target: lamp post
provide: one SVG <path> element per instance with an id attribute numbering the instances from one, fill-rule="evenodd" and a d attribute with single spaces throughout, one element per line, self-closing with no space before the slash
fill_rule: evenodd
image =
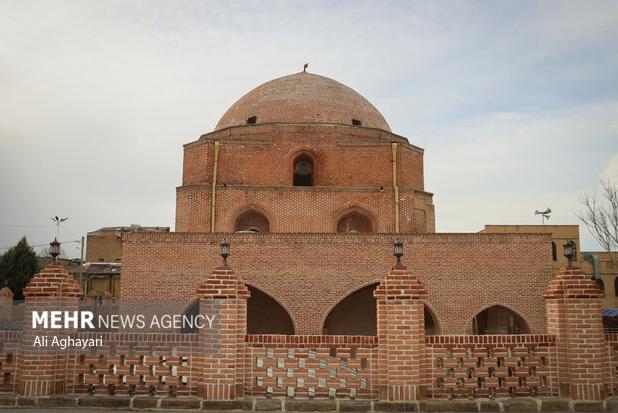
<path id="1" fill-rule="evenodd" d="M 402 266 L 401 265 L 401 258 L 403 255 L 403 242 L 400 240 L 398 240 L 394 242 L 394 254 L 393 254 L 396 258 L 396 267 Z"/>
<path id="2" fill-rule="evenodd" d="M 576 246 L 574 242 L 572 241 L 567 241 L 563 246 L 564 251 L 564 255 L 568 260 L 568 268 L 572 268 L 572 262 L 575 258 L 576 252 Z"/>
<path id="3" fill-rule="evenodd" d="M 225 237 L 223 241 L 220 245 L 220 254 L 223 259 L 224 263 L 224 267 L 228 267 L 227 259 L 230 255 L 230 245 L 226 238 Z"/>

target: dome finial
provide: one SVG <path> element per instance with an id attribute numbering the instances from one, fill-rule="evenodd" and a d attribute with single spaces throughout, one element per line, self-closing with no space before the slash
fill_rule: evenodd
<path id="1" fill-rule="evenodd" d="M 303 68 L 303 72 L 307 72 L 307 69 L 309 65 L 309 63 L 305 63 Z"/>

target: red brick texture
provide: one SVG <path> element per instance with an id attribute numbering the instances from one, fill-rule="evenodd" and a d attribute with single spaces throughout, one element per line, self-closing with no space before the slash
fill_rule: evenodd
<path id="1" fill-rule="evenodd" d="M 248 92 L 227 110 L 216 126 L 216 130 L 233 126 L 246 125 L 248 118 L 255 117 L 256 124 L 273 122 L 296 123 L 316 123 L 352 125 L 352 119 L 360 120 L 363 126 L 388 130 L 390 129 L 385 119 L 371 103 L 349 87 L 329 78 L 305 72 L 301 72 L 269 81 Z"/>
<path id="2" fill-rule="evenodd" d="M 317 397 L 370 398 L 377 398 L 377 338 L 373 336 L 363 336 L 247 335 L 247 340 L 245 393 L 256 396 L 263 396 L 269 394 L 276 396 Z"/>
<path id="3" fill-rule="evenodd" d="M 379 370 L 378 379 L 380 383 L 379 392 L 380 398 L 391 401 L 416 400 L 421 398 L 421 392 L 425 346 L 424 321 L 424 302 L 420 299 L 425 297 L 427 293 L 416 275 L 403 266 L 398 266 L 393 268 L 376 289 L 374 293 L 377 301 L 377 324 Z"/>
<path id="4" fill-rule="evenodd" d="M 551 335 L 496 335 L 492 336 L 426 336 L 425 376 L 426 396 L 432 398 L 463 398 L 474 397 L 478 398 L 520 396 L 550 396 L 558 394 L 558 382 L 556 337 Z"/>
<path id="5" fill-rule="evenodd" d="M 204 353 L 202 364 L 203 372 L 201 379 L 200 396 L 210 400 L 229 400 L 242 396 L 243 392 L 245 372 L 245 338 L 247 330 L 247 300 L 249 296 L 249 291 L 242 280 L 228 267 L 221 267 L 214 270 L 209 278 L 197 288 L 197 294 L 200 300 L 200 311 L 206 315 L 213 314 L 213 302 L 219 316 L 218 326 L 219 336 L 214 348 L 212 348 L 212 331 L 205 329 L 199 331 Z"/>
<path id="6" fill-rule="evenodd" d="M 21 354 L 17 362 L 16 389 L 18 393 L 27 396 L 48 396 L 66 393 L 66 378 L 69 374 L 71 355 L 57 355 L 51 348 L 35 347 L 33 344 L 35 336 L 43 333 L 32 328 L 32 311 L 50 311 L 54 310 L 71 311 L 78 311 L 82 291 L 78 283 L 66 271 L 59 263 L 52 262 L 32 278 L 24 290 L 26 304 L 22 339 Z M 76 329 L 68 328 L 44 330 L 46 335 L 69 335 L 76 332 Z"/>
<path id="7" fill-rule="evenodd" d="M 402 236 L 404 252 L 403 262 L 418 276 L 428 293 L 427 301 L 435 316 L 441 334 L 464 334 L 469 330 L 474 316 L 487 307 L 499 304 L 521 315 L 534 334 L 546 332 L 546 323 L 543 290 L 551 278 L 551 251 L 549 235 L 481 234 L 426 234 Z M 296 334 L 320 334 L 329 311 L 350 294 L 365 286 L 381 281 L 393 265 L 393 235 L 293 234 L 225 234 L 231 245 L 230 262 L 244 282 L 272 296 L 288 311 L 294 323 Z M 123 270 L 121 293 L 123 299 L 152 298 L 191 299 L 204 276 L 221 264 L 217 245 L 224 239 L 222 234 L 154 233 L 130 233 L 123 240 Z"/>
<path id="8" fill-rule="evenodd" d="M 609 373 L 609 360 L 603 330 L 601 311 L 601 302 L 603 292 L 590 277 L 578 268 L 563 268 L 548 285 L 545 291 L 545 297 L 547 304 L 548 332 L 555 335 L 558 345 L 558 366 L 561 395 L 579 399 L 599 399 L 607 396 L 608 391 L 604 383 Z"/>
<path id="9" fill-rule="evenodd" d="M 79 289 L 67 288 L 46 289 L 51 285 L 73 285 L 53 264 L 37 275 L 28 288 L 23 332 L 0 332 L 3 349 L 0 365 L 4 380 L 2 389 L 28 396 L 45 396 L 74 393 L 117 394 L 197 395 L 212 400 L 230 400 L 247 394 L 304 397 L 378 398 L 383 400 L 402 401 L 424 398 L 553 395 L 565 395 L 564 390 L 574 399 L 599 399 L 615 393 L 617 335 L 603 336 L 600 317 L 600 289 L 578 269 L 563 269 L 548 285 L 546 293 L 549 335 L 449 336 L 424 336 L 423 307 L 428 291 L 419 276 L 405 267 L 395 267 L 384 277 L 375 291 L 378 315 L 377 336 L 246 335 L 248 289 L 244 280 L 228 267 L 218 267 L 197 286 L 195 295 L 200 298 L 200 312 L 211 315 L 217 307 L 220 333 L 214 346 L 211 332 L 203 330 L 197 333 L 101 333 L 64 330 L 52 332 L 84 338 L 103 336 L 105 345 L 92 355 L 50 355 L 32 348 L 33 331 L 27 314 L 34 309 L 77 309 Z"/>
<path id="10" fill-rule="evenodd" d="M 435 232 L 435 227 L 432 194 L 423 191 L 423 150 L 408 143 L 405 138 L 384 131 L 348 126 L 276 124 L 235 128 L 205 135 L 195 142 L 185 145 L 183 185 L 177 189 L 176 232 L 210 232 L 212 183 L 214 171 L 214 142 L 220 142 L 217 171 L 215 232 L 233 232 L 238 217 L 253 206 L 268 218 L 271 232 L 336 232 L 339 219 L 350 207 L 365 211 L 373 218 L 373 232 L 383 233 L 394 232 L 394 201 L 391 142 L 398 142 L 397 161 L 397 182 L 400 193 L 400 223 L 402 233 Z M 302 153 L 314 160 L 314 187 L 292 187 L 294 159 Z"/>

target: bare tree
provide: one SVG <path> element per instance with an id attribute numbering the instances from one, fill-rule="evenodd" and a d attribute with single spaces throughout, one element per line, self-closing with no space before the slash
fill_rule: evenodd
<path id="1" fill-rule="evenodd" d="M 601 180 L 601 194 L 587 194 L 582 196 L 581 201 L 584 207 L 583 211 L 577 214 L 578 218 L 585 224 L 592 235 L 605 251 L 609 253 L 610 260 L 613 264 L 617 263 L 616 253 L 618 250 L 618 186 L 609 180 Z"/>

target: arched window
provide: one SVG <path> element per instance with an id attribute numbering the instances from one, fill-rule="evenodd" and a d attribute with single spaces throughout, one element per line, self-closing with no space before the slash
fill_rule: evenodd
<path id="1" fill-rule="evenodd" d="M 236 219 L 234 232 L 240 232 L 269 233 L 269 222 L 265 215 L 255 210 L 250 210 L 243 213 Z"/>
<path id="2" fill-rule="evenodd" d="M 604 283 L 602 279 L 596 279 L 595 281 L 597 285 L 598 285 L 601 290 L 605 290 L 605 288 Z"/>
<path id="3" fill-rule="evenodd" d="M 552 259 L 553 261 L 557 261 L 557 250 L 556 243 L 552 241 L 551 243 L 552 249 Z"/>
<path id="4" fill-rule="evenodd" d="M 293 186 L 314 186 L 314 166 L 312 158 L 305 154 L 301 154 L 294 160 L 293 173 Z"/>
<path id="5" fill-rule="evenodd" d="M 509 334 L 529 334 L 529 328 L 525 320 L 520 316 L 511 310 L 505 307 L 499 305 L 495 305 L 477 314 L 472 321 L 472 334 L 478 335 Z"/>
<path id="6" fill-rule="evenodd" d="M 346 214 L 340 218 L 337 224 L 337 233 L 372 233 L 372 224 L 370 219 L 365 215 L 357 211 L 353 211 Z"/>
<path id="7" fill-rule="evenodd" d="M 284 307 L 269 295 L 254 287 L 248 286 L 250 292 L 250 296 L 247 302 L 247 334 L 279 334 L 294 335 L 294 328 L 292 319 Z"/>
<path id="8" fill-rule="evenodd" d="M 618 278 L 617 276 L 614 280 L 614 286 L 615 292 L 615 296 L 618 297 Z"/>

